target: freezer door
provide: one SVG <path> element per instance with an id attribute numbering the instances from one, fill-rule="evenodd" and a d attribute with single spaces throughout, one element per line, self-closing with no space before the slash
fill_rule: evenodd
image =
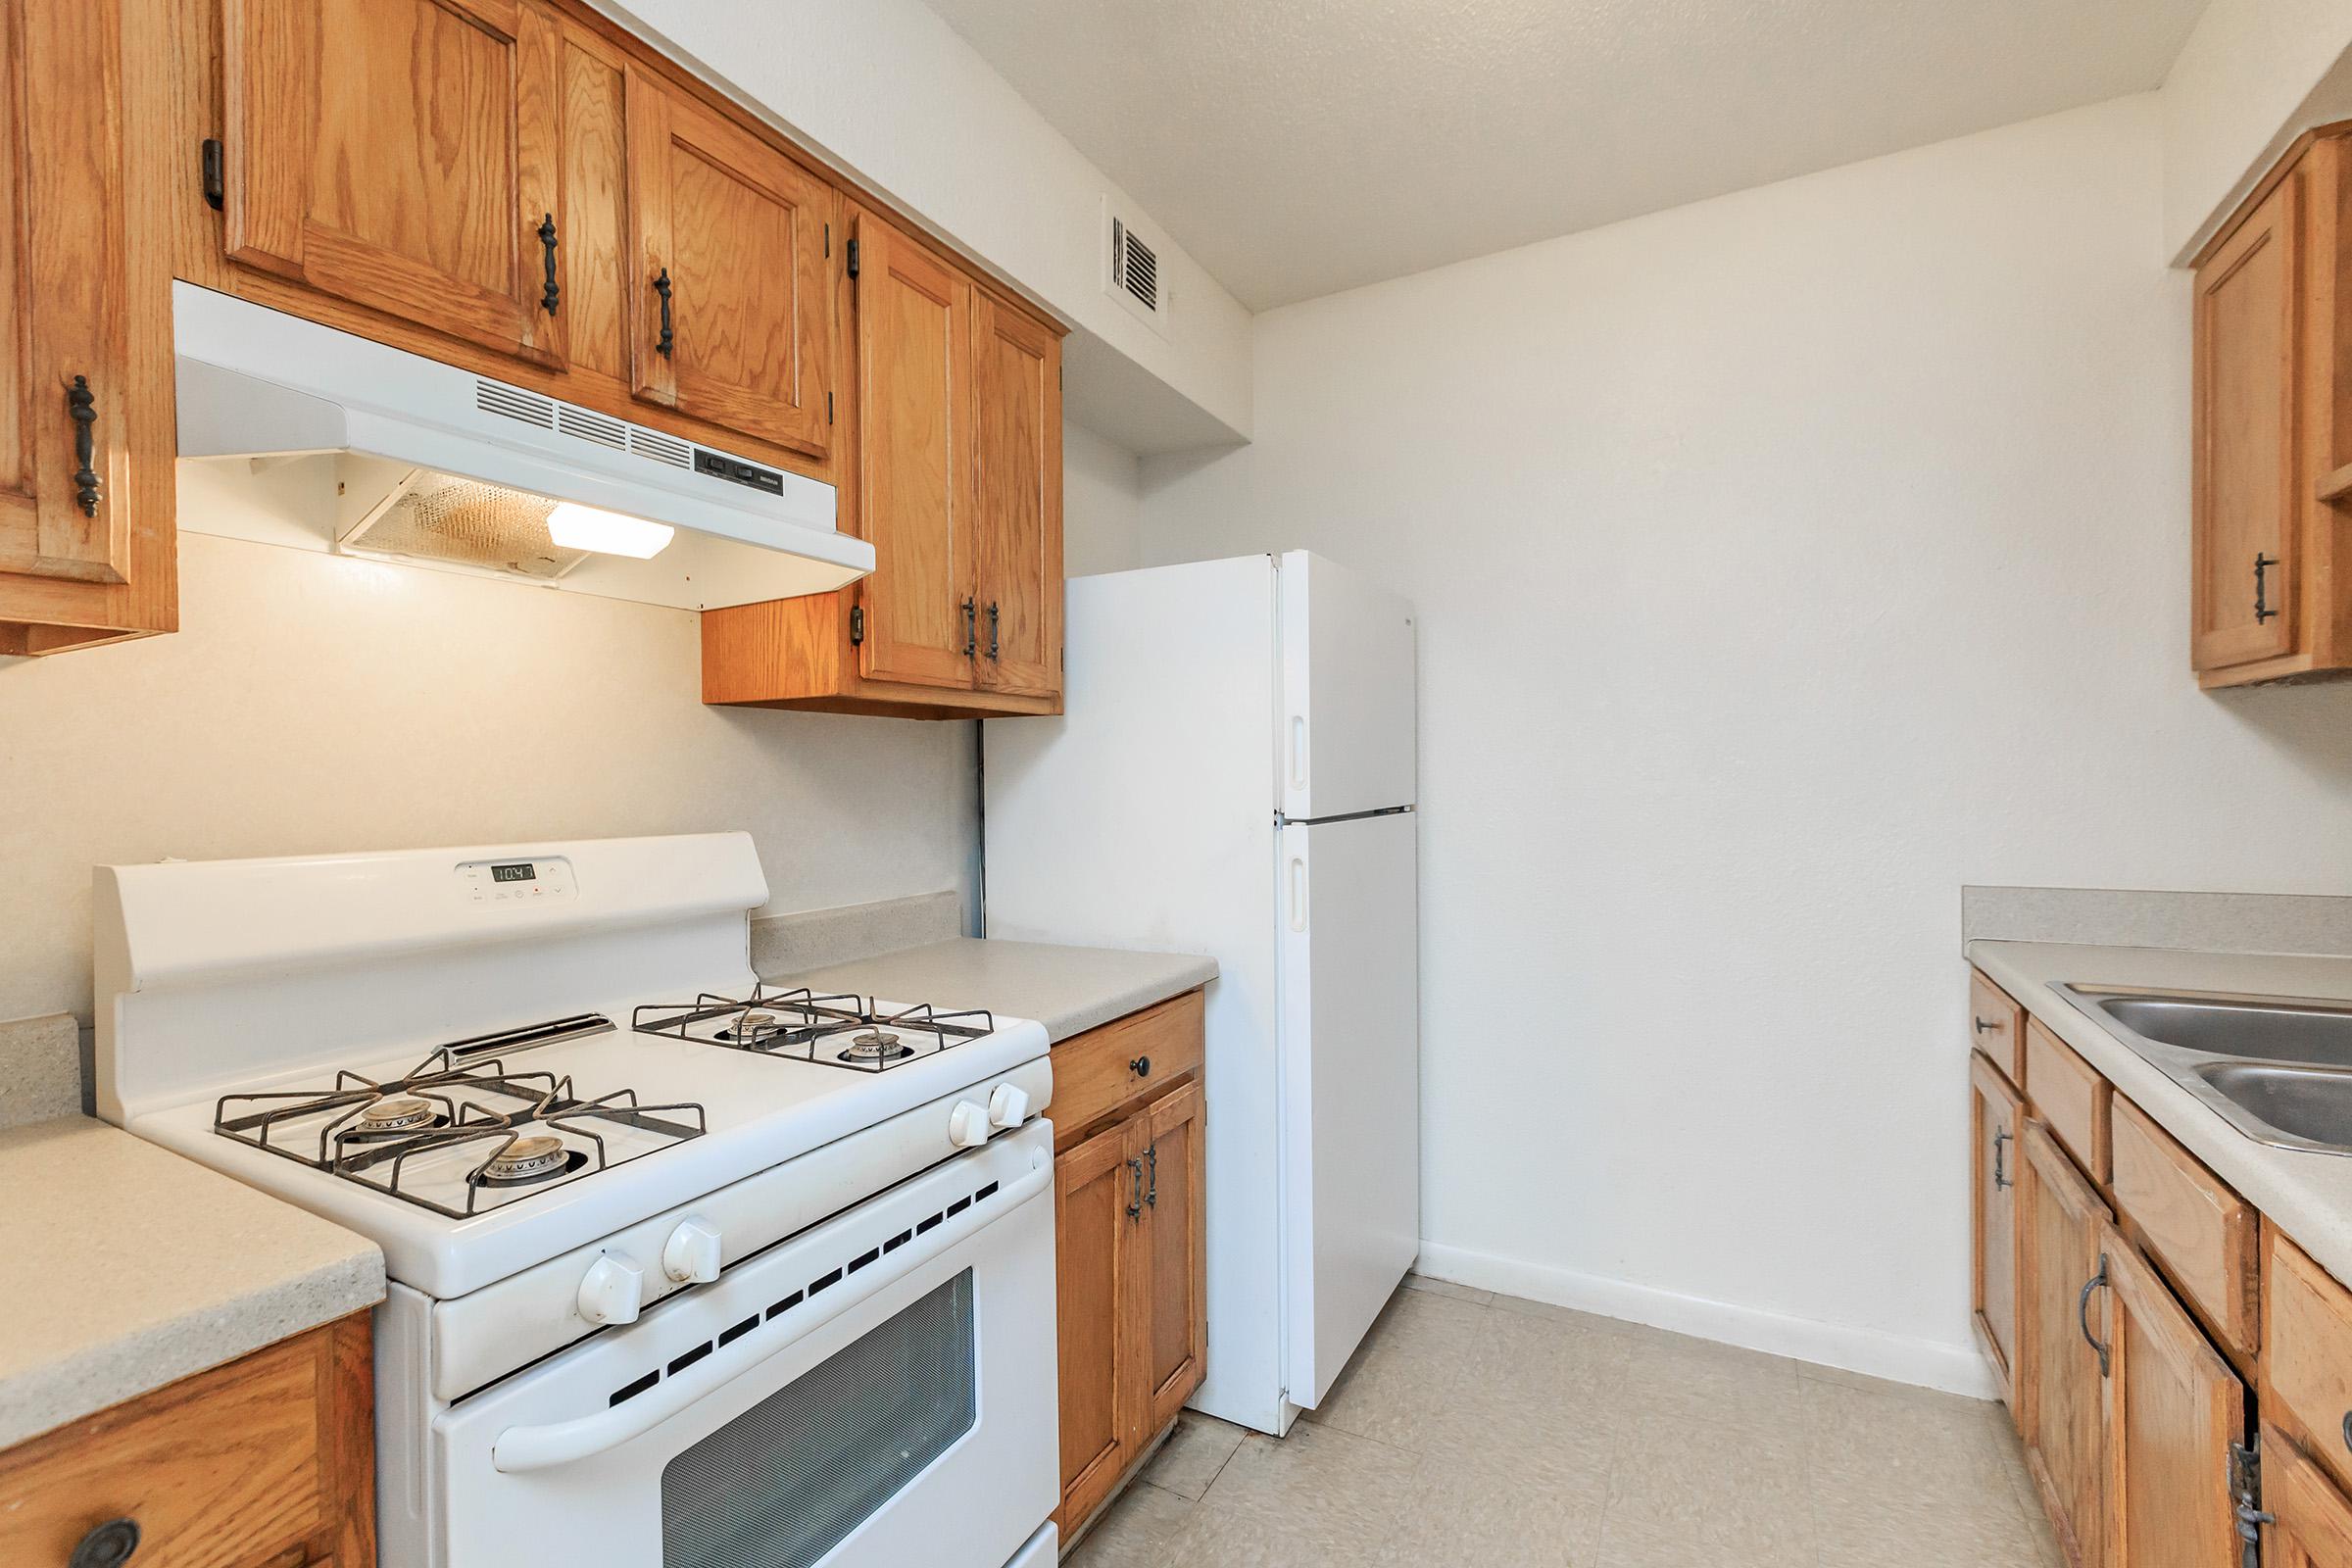
<path id="1" fill-rule="evenodd" d="M 1289 1400 L 1305 1408 L 1319 1404 L 1417 1254 L 1419 1244 L 1419 1085 L 1417 1010 L 1416 816 L 1399 812 L 1282 829 L 1279 867 L 1282 901 L 1280 1051 L 1283 1074 L 1283 1214 L 1286 1280 L 1285 1367 Z"/>
<path id="2" fill-rule="evenodd" d="M 1327 818 L 1413 804 L 1415 797 L 1414 629 L 1410 605 L 1368 580 L 1308 552 L 1290 552 L 1279 558 L 1284 710 L 1277 757 L 1279 808 L 1290 818 Z"/>

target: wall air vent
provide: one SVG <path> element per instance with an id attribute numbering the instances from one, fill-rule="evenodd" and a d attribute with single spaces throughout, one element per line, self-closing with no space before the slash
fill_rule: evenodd
<path id="1" fill-rule="evenodd" d="M 1163 262 L 1168 250 L 1162 237 L 1139 228 L 1132 217 L 1115 209 L 1110 198 L 1105 197 L 1102 206 L 1105 251 L 1104 290 L 1132 315 L 1165 337 L 1169 301 Z"/>

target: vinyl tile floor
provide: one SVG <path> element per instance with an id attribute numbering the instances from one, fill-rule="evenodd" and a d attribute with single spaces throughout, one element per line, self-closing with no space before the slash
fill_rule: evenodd
<path id="1" fill-rule="evenodd" d="M 1461 1560 L 1492 1568 L 1685 1568 L 1695 1562 L 1730 1568 L 2058 1568 L 2061 1562 L 2002 1407 L 1414 1277 L 1391 1302 L 1325 1404 L 1279 1441 L 1191 1413 L 1068 1558 L 1071 1568 L 1374 1568 Z"/>

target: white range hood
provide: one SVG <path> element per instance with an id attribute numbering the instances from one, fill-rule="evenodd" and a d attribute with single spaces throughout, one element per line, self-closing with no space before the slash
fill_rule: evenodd
<path id="1" fill-rule="evenodd" d="M 172 284 L 182 529 L 358 555 L 686 609 L 708 609 L 831 591 L 873 570 L 873 546 L 837 530 L 834 486 L 181 281 Z"/>

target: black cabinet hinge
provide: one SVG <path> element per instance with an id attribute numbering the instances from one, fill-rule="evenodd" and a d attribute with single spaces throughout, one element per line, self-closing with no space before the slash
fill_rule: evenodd
<path id="1" fill-rule="evenodd" d="M 854 606 L 850 612 L 850 641 L 854 647 L 861 645 L 864 637 L 864 612 L 861 606 Z"/>
<path id="2" fill-rule="evenodd" d="M 859 246 L 858 240 L 853 236 L 846 244 L 846 275 L 853 280 L 858 277 L 860 269 Z"/>
<path id="3" fill-rule="evenodd" d="M 224 148 L 222 141 L 218 138 L 205 138 L 201 144 L 200 161 L 203 195 L 209 206 L 218 211 L 224 207 L 225 190 Z"/>

